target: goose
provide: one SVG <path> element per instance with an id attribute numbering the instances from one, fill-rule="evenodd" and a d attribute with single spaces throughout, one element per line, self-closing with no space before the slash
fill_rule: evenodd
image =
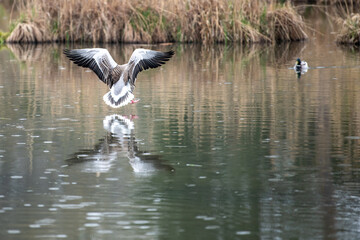
<path id="1" fill-rule="evenodd" d="M 295 66 L 294 64 L 294 69 L 298 71 L 303 71 L 308 69 L 309 68 L 307 62 L 305 61 L 301 61 L 299 57 L 296 61 Z"/>
<path id="2" fill-rule="evenodd" d="M 133 89 L 134 91 L 137 75 L 142 71 L 151 68 L 156 68 L 164 64 L 174 55 L 174 51 L 163 52 L 141 48 L 135 49 L 130 58 L 128 63 L 120 65 L 115 62 L 107 49 L 101 48 L 86 48 L 82 49 L 64 49 L 63 53 L 72 61 L 79 66 L 86 68 L 90 68 L 98 77 L 101 81 L 108 85 L 110 91 L 102 97 L 106 104 L 114 108 L 118 108 L 126 105 L 130 103 L 135 103 L 140 100 L 134 100 Z"/>

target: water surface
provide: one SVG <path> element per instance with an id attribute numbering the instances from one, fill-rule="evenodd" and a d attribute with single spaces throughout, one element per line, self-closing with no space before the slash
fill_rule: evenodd
<path id="1" fill-rule="evenodd" d="M 134 94 L 141 102 L 118 109 L 109 108 L 102 99 L 108 88 L 94 74 L 69 62 L 61 53 L 64 46 L 54 45 L 8 46 L 0 50 L 0 220 L 0 239 L 115 239 L 201 239 L 354 239 L 359 235 L 360 171 L 360 54 L 356 51 L 339 47 L 330 39 L 317 36 L 304 43 L 242 47 L 237 45 L 208 47 L 194 45 L 144 46 L 159 50 L 175 49 L 176 55 L 161 68 L 140 73 Z M 110 52 L 119 63 L 126 61 L 138 45 L 106 45 Z M 297 57 L 307 60 L 311 69 L 298 77 L 291 68 Z"/>

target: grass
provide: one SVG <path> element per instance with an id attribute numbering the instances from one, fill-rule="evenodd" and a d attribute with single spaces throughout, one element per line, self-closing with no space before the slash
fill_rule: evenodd
<path id="1" fill-rule="evenodd" d="M 51 41 L 68 42 L 127 42 L 148 43 L 171 42 L 194 42 L 207 44 L 233 42 L 267 42 L 294 41 L 306 39 L 307 35 L 303 30 L 305 26 L 300 16 L 289 3 L 279 4 L 274 0 L 190 0 L 186 1 L 176 0 L 171 1 L 163 0 L 125 0 L 121 1 L 111 0 L 76 0 L 58 1 L 30 0 L 21 2 L 21 15 L 24 19 L 19 21 L 7 40 L 9 42 L 47 42 Z"/>
<path id="2" fill-rule="evenodd" d="M 4 44 L 6 40 L 10 34 L 9 32 L 1 32 L 0 30 L 0 45 Z"/>

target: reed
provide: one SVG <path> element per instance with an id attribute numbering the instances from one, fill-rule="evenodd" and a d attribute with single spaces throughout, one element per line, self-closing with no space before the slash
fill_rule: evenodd
<path id="1" fill-rule="evenodd" d="M 308 37 L 303 30 L 305 26 L 300 16 L 295 12 L 290 4 L 280 5 L 274 0 L 191 0 L 185 1 L 175 0 L 171 1 L 161 0 L 126 0 L 122 1 L 110 0 L 76 0 L 58 1 L 30 0 L 21 2 L 20 7 L 25 20 L 19 23 L 6 41 L 11 42 L 46 42 L 50 41 L 69 42 L 127 42 L 135 43 L 182 42 L 217 43 L 232 42 L 266 42 L 304 40 Z"/>
<path id="2" fill-rule="evenodd" d="M 337 37 L 336 41 L 341 44 L 347 44 L 360 45 L 360 14 L 351 14 L 345 19 L 343 21 L 342 27 L 340 32 Z"/>
<path id="3" fill-rule="evenodd" d="M 305 29 L 305 25 L 301 17 L 292 9 L 289 4 L 286 8 L 276 9 L 273 11 L 269 11 L 267 15 L 267 19 L 269 24 L 268 34 L 272 40 L 277 42 L 286 41 L 295 41 L 301 39 L 307 38 L 307 33 L 303 30 Z"/>
<path id="4" fill-rule="evenodd" d="M 359 12 L 360 8 L 360 1 L 354 1 L 348 0 L 346 1 L 334 0 L 335 7 L 336 11 L 332 15 L 328 14 L 331 18 L 335 20 L 340 26 L 338 34 L 336 37 L 336 42 L 340 44 L 360 45 L 360 16 Z"/>

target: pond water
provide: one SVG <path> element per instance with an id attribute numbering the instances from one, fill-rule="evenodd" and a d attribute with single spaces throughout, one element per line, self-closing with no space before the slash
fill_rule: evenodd
<path id="1" fill-rule="evenodd" d="M 162 67 L 140 73 L 134 94 L 141 102 L 118 109 L 109 108 L 102 99 L 108 88 L 93 73 L 76 66 L 62 55 L 62 45 L 10 45 L 0 50 L 0 211 L 0 239 L 264 239 L 356 239 L 360 233 L 360 56 L 358 51 L 336 45 L 332 36 L 326 36 L 316 33 L 307 42 L 269 46 L 255 46 L 242 47 L 238 45 L 203 47 L 196 45 L 124 45 L 96 45 L 108 48 L 116 61 L 123 63 L 128 59 L 134 49 L 140 46 L 160 50 L 175 49 L 175 56 Z M 311 68 L 299 77 L 291 68 L 298 56 L 307 61 Z M 326 32 L 330 26 L 321 19 L 313 25 L 319 31 Z M 91 47 L 87 44 L 66 47 Z"/>

